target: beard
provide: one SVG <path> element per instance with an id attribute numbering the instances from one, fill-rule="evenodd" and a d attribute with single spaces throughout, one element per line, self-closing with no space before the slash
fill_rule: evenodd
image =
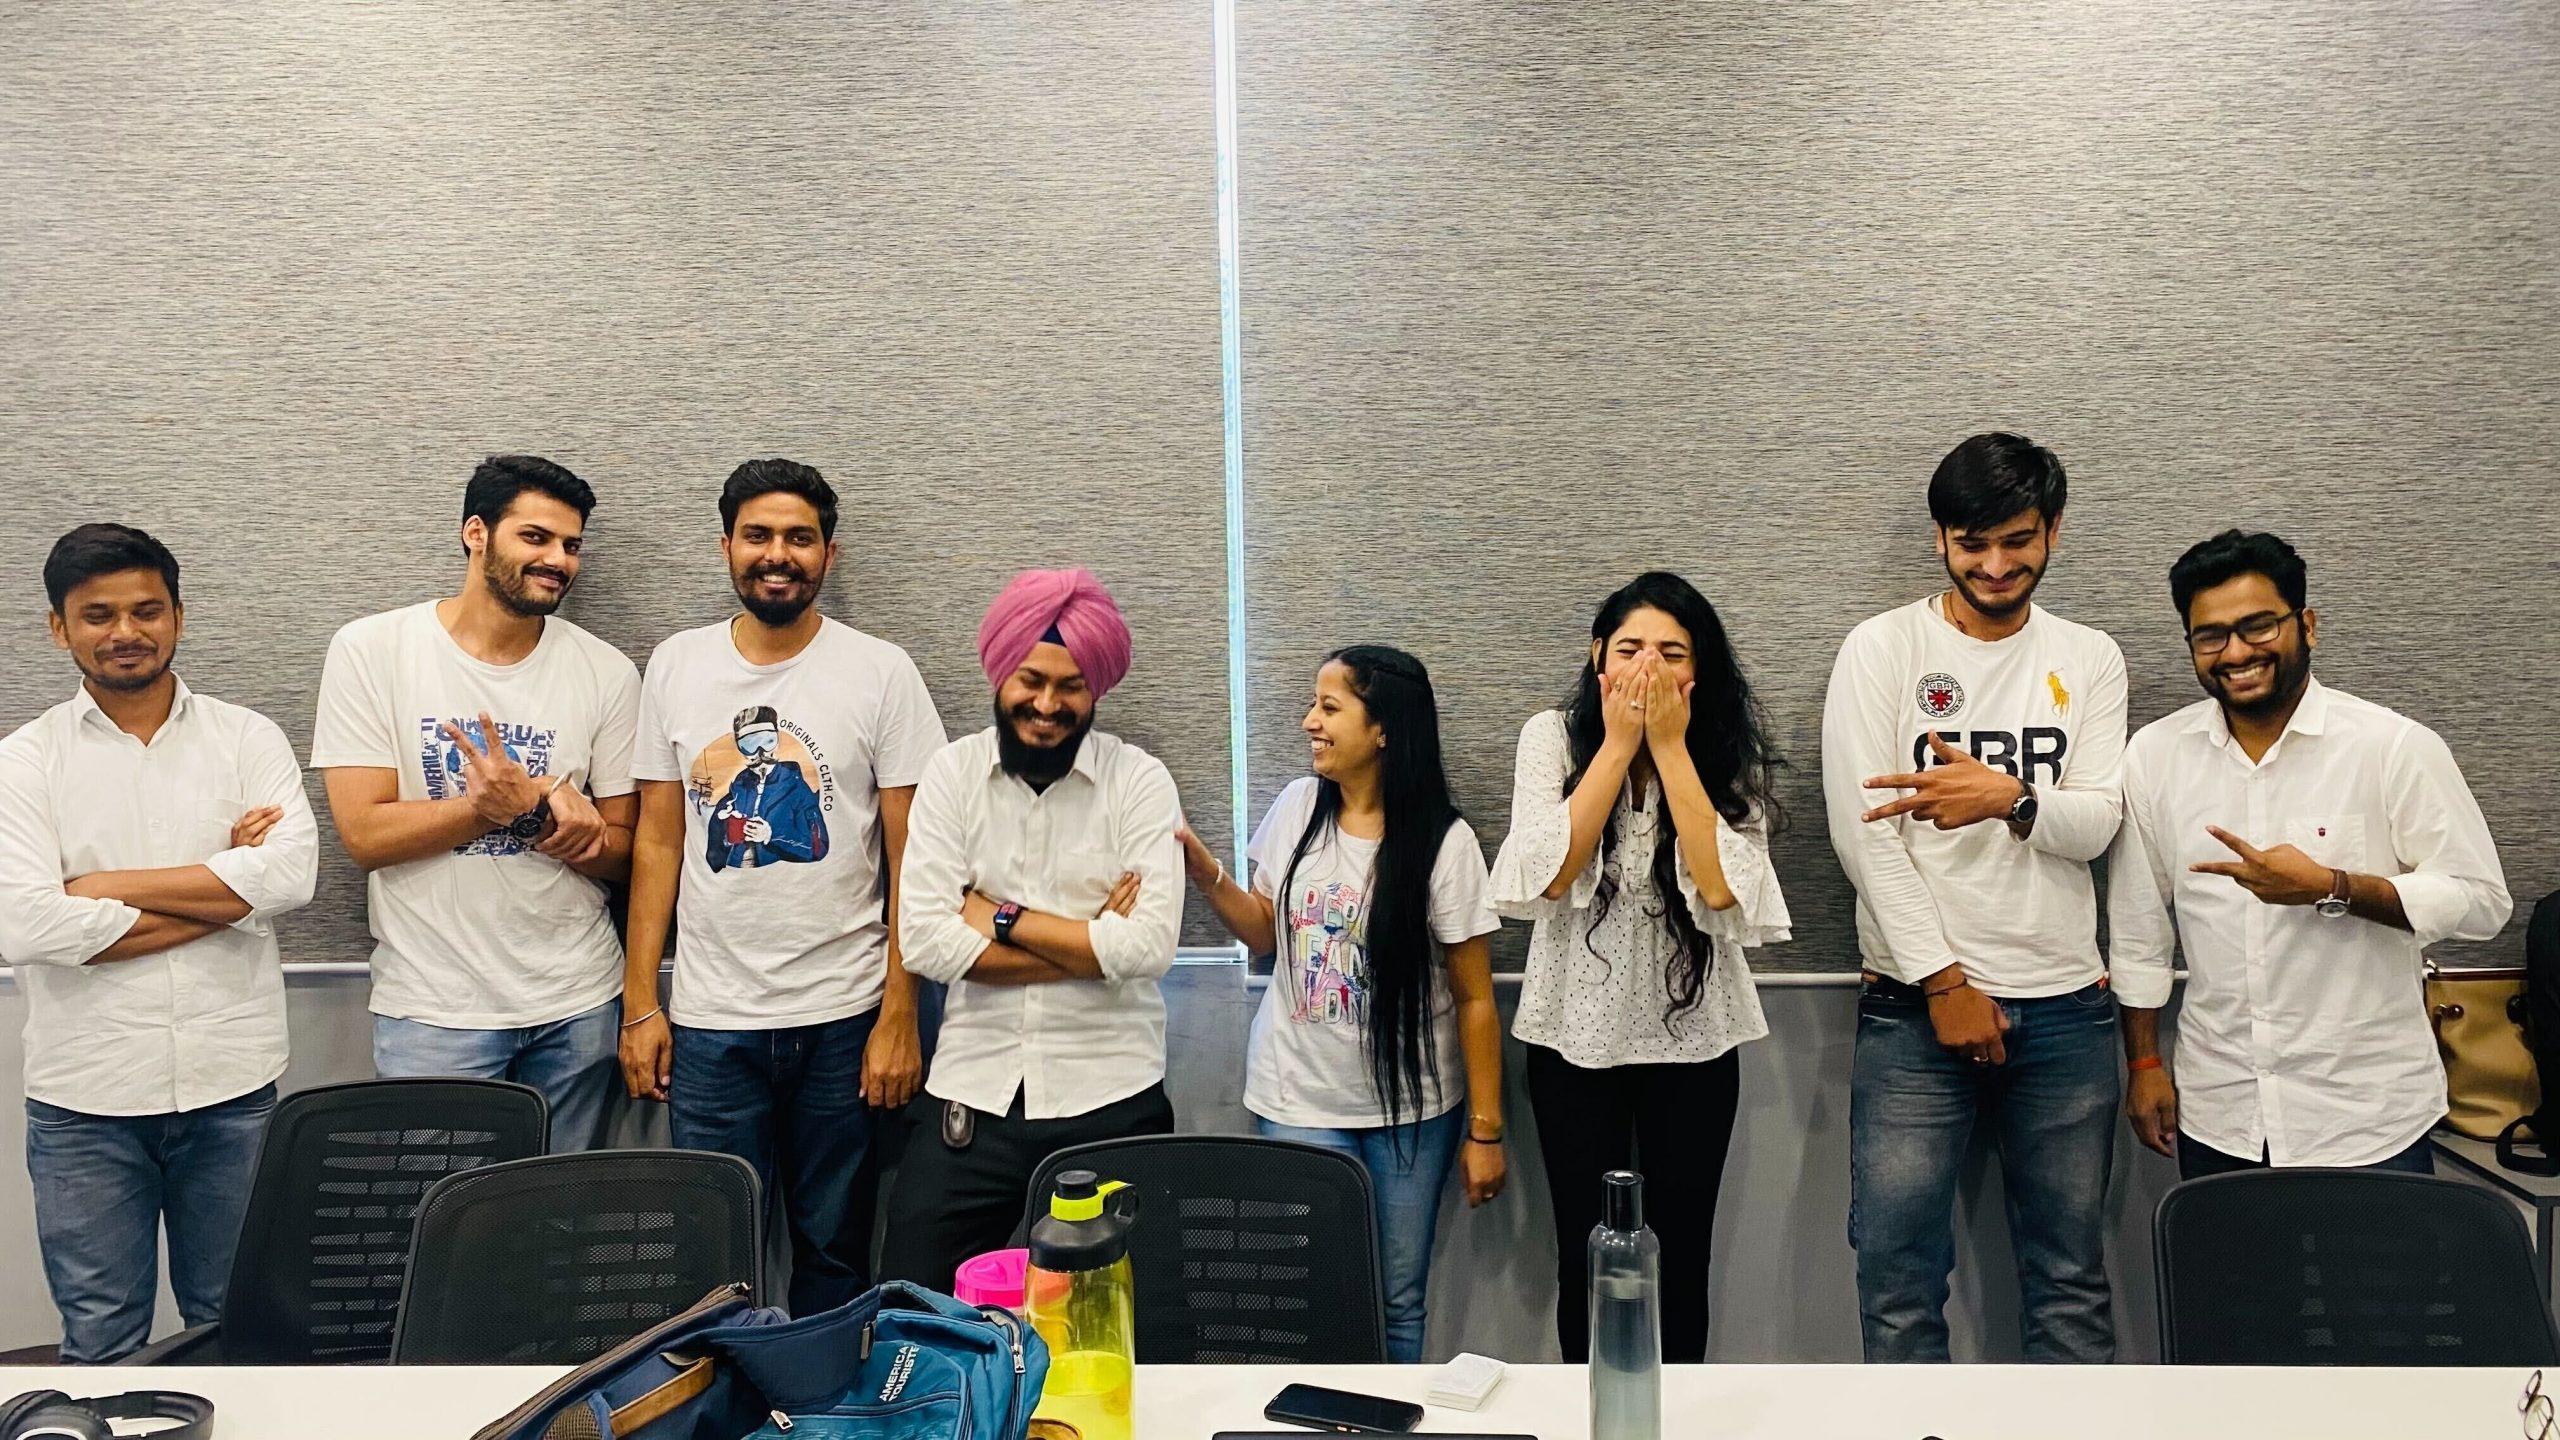
<path id="1" fill-rule="evenodd" d="M 158 663 L 143 670 L 131 672 L 117 672 L 107 669 L 102 662 L 98 668 L 81 667 L 85 678 L 101 689 L 120 694 L 138 693 L 158 683 L 169 671 L 174 661 L 174 650 L 162 650 L 157 655 Z"/>
<path id="2" fill-rule="evenodd" d="M 2245 702 L 2233 701 L 2218 668 L 2200 677 L 2205 688 L 2228 713 L 2250 719 L 2262 719 L 2283 713 L 2298 700 L 2308 682 L 2312 660 L 2311 650 L 2298 642 L 2275 655 L 2272 683 L 2262 698 Z"/>
<path id="3" fill-rule="evenodd" d="M 2005 598 L 1985 596 L 1955 569 L 1952 559 L 1944 562 L 1950 581 L 1969 606 L 1986 618 L 2004 620 L 2024 609 L 2029 603 L 2042 577 L 2041 569 L 2027 571 L 2025 580 L 2012 595 Z"/>
<path id="4" fill-rule="evenodd" d="M 758 566 L 744 573 L 733 576 L 733 588 L 743 608 L 759 622 L 771 628 L 783 628 L 797 621 L 817 600 L 823 585 L 824 571 L 813 579 L 794 564 Z M 797 588 L 779 599 L 761 594 L 759 582 L 769 576 L 785 578 L 797 582 Z"/>
<path id="5" fill-rule="evenodd" d="M 993 706 L 1001 767 L 1038 791 L 1064 777 L 1072 769 L 1082 743 L 1092 728 L 1094 715 L 1089 712 L 1065 739 L 1052 747 L 1037 747 L 1022 741 L 1015 727 L 1017 715 L 1028 715 L 1029 707 L 1009 713 L 999 698 Z"/>
<path id="6" fill-rule="evenodd" d="M 483 560 L 483 573 L 491 592 L 506 609 L 522 618 L 542 618 L 554 613 L 565 599 L 570 583 L 569 576 L 544 566 L 543 569 L 561 582 L 557 595 L 541 596 L 532 591 L 527 575 L 536 567 L 529 564 L 510 567 L 503 564 L 492 549 Z"/>

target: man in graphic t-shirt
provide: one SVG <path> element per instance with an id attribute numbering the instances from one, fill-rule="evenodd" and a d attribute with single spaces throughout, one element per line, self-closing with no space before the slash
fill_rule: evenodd
<path id="1" fill-rule="evenodd" d="M 723 552 L 742 609 L 726 620 L 669 637 L 652 655 L 643 688 L 634 772 L 642 790 L 627 939 L 622 1065 L 630 1094 L 667 1101 L 676 1145 L 740 1155 L 780 1197 L 792 1241 L 789 1310 L 804 1316 L 845 1303 L 868 1286 L 867 1246 L 876 1210 L 875 1113 L 906 1104 L 922 1079 L 916 988 L 901 962 L 889 885 L 905 853 L 908 800 L 944 732 L 917 668 L 901 648 L 822 615 L 815 605 L 836 555 L 837 496 L 815 468 L 778 458 L 740 465 L 722 492 Z M 673 987 L 661 1009 L 658 973 L 672 919 L 676 933 Z"/>
<path id="2" fill-rule="evenodd" d="M 2106 1363 L 2115 1342 L 2102 1241 L 2119 1081 L 2089 862 L 2107 850 L 2120 820 L 2127 689 L 2121 652 L 2108 636 L 2035 607 L 2030 600 L 2051 556 L 2066 499 L 2065 471 L 2051 452 L 2014 433 L 1968 438 L 1939 463 L 1927 497 L 1950 588 L 1862 622 L 1841 647 L 1825 704 L 1821 759 L 1832 841 L 1858 894 L 1857 925 L 1865 972 L 1853 1073 L 1851 1243 L 1855 1247 L 1865 1357 L 1870 1361 L 1945 1361 L 1956 1183 L 1971 1135 L 1982 1128 L 2000 1151 L 2020 1275 L 2024 1353 L 2029 1360 Z"/>
<path id="3" fill-rule="evenodd" d="M 567 468 L 534 456 L 495 456 L 478 466 L 467 485 L 460 539 L 467 563 L 461 593 L 350 622 L 332 639 L 321 683 L 310 765 L 323 771 L 332 817 L 345 850 L 368 873 L 375 1067 L 383 1077 L 455 1075 L 511 1079 L 541 1091 L 550 1105 L 550 1148 L 576 1151 L 595 1142 L 612 1082 L 620 952 L 606 908 L 606 884 L 625 875 L 636 806 L 629 766 L 639 683 L 636 667 L 614 647 L 555 614 L 579 572 L 593 491 Z"/>

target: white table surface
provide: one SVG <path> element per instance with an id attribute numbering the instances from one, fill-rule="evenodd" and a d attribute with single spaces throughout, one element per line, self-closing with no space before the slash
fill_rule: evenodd
<path id="1" fill-rule="evenodd" d="M 2495 1370 L 2034 1367 L 1682 1366 L 1665 1371 L 1665 1440 L 2105 1440 L 2162 1437 L 2166 1440 L 2510 1440 L 2521 1433 L 2515 1406 L 2525 1373 Z M 218 1440 L 462 1440 L 563 1373 L 549 1367 L 177 1367 L 111 1370 L 0 1366 L 0 1396 L 49 1387 L 84 1396 L 125 1388 L 177 1388 L 215 1400 Z M 1420 1401 L 1429 1367 L 1140 1367 L 1138 1394 L 1140 1440 L 1203 1440 L 1219 1429 L 1283 1429 L 1260 1419 L 1263 1405 L 1285 1382 L 1302 1381 Z M 1584 1373 L 1576 1366 L 1515 1366 L 1483 1410 L 1472 1414 L 1429 1408 L 1422 1430 L 1531 1433 L 1545 1440 L 1586 1440 Z"/>

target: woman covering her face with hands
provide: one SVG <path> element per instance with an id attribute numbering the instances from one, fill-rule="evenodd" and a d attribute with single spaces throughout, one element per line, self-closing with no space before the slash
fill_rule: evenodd
<path id="1" fill-rule="evenodd" d="M 1244 1101 L 1265 1136 L 1321 1145 L 1363 1161 L 1376 1185 L 1389 1357 L 1399 1364 L 1422 1360 L 1428 1270 L 1443 1185 L 1456 1157 L 1470 1206 L 1492 1199 L 1505 1185 L 1499 1020 L 1494 1005 L 1487 938 L 1500 924 L 1486 900 L 1487 869 L 1474 834 L 1452 804 L 1442 761 L 1436 703 L 1423 665 L 1387 646 L 1353 646 L 1326 658 L 1303 720 L 1313 772 L 1285 788 L 1252 837 L 1252 887 L 1241 886 L 1187 828 L 1182 835 L 1189 875 L 1231 932 L 1256 953 L 1276 953 L 1274 976 L 1252 1024 Z"/>
<path id="2" fill-rule="evenodd" d="M 1502 914 L 1534 923 L 1515 1033 L 1528 1048 L 1528 1089 L 1553 1197 L 1559 1260 L 1558 1331 L 1567 1362 L 1588 1360 L 1587 1240 L 1600 1217 L 1604 1173 L 1632 1167 L 1646 1176 L 1646 1218 L 1662 1242 L 1664 1360 L 1703 1361 L 1708 1328 L 1707 1279 L 1714 1210 L 1738 1102 L 1738 1045 L 1768 1033 L 1742 951 L 1788 937 L 1789 916 L 1767 854 L 1775 751 L 1714 607 L 1681 576 L 1650 571 L 1611 595 L 1599 610 L 1576 691 L 1567 707 L 1533 716 L 1519 739 L 1510 832 L 1491 872 L 1492 903 Z"/>

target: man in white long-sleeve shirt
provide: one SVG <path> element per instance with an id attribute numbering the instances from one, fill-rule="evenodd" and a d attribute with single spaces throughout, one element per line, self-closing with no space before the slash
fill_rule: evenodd
<path id="1" fill-rule="evenodd" d="M 927 765 L 911 804 L 907 849 L 896 889 L 907 969 L 949 987 L 941 1029 L 890 1208 L 881 1272 L 948 1291 L 958 1263 L 1004 1244 L 1019 1221 L 1029 1180 L 1047 1154 L 1084 1142 L 1172 1131 L 1174 1118 L 1165 1090 L 1165 1012 L 1158 982 L 1175 957 L 1181 908 L 1178 794 L 1163 764 L 1132 745 L 1092 728 L 1097 702 L 1128 673 L 1131 638 L 1114 601 L 1092 575 L 1074 569 L 1021 574 L 992 604 L 978 634 L 982 664 L 995 692 L 995 725 L 944 747 Z"/>
<path id="2" fill-rule="evenodd" d="M 0 741 L 0 958 L 15 966 L 26 997 L 27 1152 L 43 1266 L 63 1324 L 63 1361 L 109 1363 L 148 1340 L 165 1221 L 172 1291 L 189 1326 L 219 1319 L 260 1143 L 287 1058 L 286 1017 L 273 917 L 309 902 L 316 880 L 317 830 L 290 743 L 264 716 L 190 691 L 170 669 L 183 627 L 176 559 L 149 534 L 117 524 L 86 524 L 61 538 L 44 565 L 52 634 L 84 675 L 77 693 Z"/>
<path id="3" fill-rule="evenodd" d="M 1944 1307 L 1954 1260 L 1953 1213 L 1959 1172 L 1976 1127 L 1988 1128 L 2001 1156 L 2021 1285 L 2023 1350 L 2029 1360 L 2103 1364 L 2115 1350 L 2103 1251 L 2104 1213 L 2118 1092 L 2112 999 L 2096 940 L 2096 900 L 2088 863 L 2104 852 L 2118 826 L 2127 693 L 2122 655 L 2108 636 L 2034 607 L 2031 598 L 2050 559 L 2067 496 L 2065 470 L 2049 451 L 2014 433 L 1970 437 L 1940 462 L 1928 498 L 1951 588 L 1861 623 L 1844 642 L 1829 686 L 1822 734 L 1826 805 L 1834 846 L 1855 889 L 1864 975 L 1853 1082 L 1850 1241 L 1856 1250 L 1864 1354 L 1870 1362 L 1949 1359 Z"/>
<path id="4" fill-rule="evenodd" d="M 2428 1132 L 2447 1110 L 2446 1082 L 2419 986 L 2424 947 L 2448 939 L 2490 939 L 2513 911 L 2487 824 L 2445 743 L 2424 725 L 2321 684 L 2311 673 L 2319 632 L 2301 556 L 2278 536 L 2233 530 L 2195 545 L 2171 569 L 2171 588 L 2207 698 L 2148 726 L 2130 744 L 2125 769 L 2127 816 L 2110 861 L 2111 970 L 2123 1010 L 2130 1119 L 2142 1142 L 2177 1159 L 2186 1178 L 2266 1165 L 2433 1171 Z M 2189 974 L 2172 1081 L 2158 1051 L 2158 1014 L 2171 993 L 2173 947 L 2182 943 Z"/>

